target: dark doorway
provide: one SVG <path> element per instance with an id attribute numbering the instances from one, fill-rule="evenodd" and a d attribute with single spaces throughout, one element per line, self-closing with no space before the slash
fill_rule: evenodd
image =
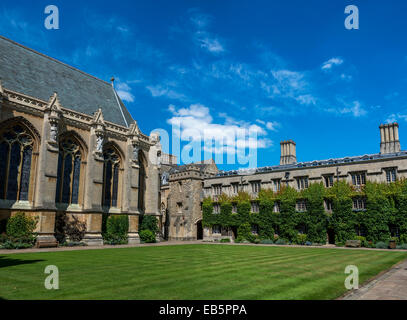
<path id="1" fill-rule="evenodd" d="M 203 232 L 202 221 L 198 221 L 196 225 L 197 227 L 197 240 L 202 240 L 203 238 Z"/>
<path id="2" fill-rule="evenodd" d="M 335 244 L 335 234 L 334 229 L 330 228 L 327 230 L 328 238 L 328 243 L 331 244 Z"/>
<path id="3" fill-rule="evenodd" d="M 233 234 L 234 239 L 238 238 L 237 237 L 237 227 L 236 226 L 232 226 L 231 229 L 231 230 Z"/>

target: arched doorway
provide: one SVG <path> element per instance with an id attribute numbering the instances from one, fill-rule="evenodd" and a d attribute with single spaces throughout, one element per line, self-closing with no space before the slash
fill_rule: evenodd
<path id="1" fill-rule="evenodd" d="M 197 240 L 203 240 L 203 231 L 202 220 L 199 220 L 196 224 L 197 236 L 196 234 Z"/>
<path id="2" fill-rule="evenodd" d="M 335 232 L 333 228 L 328 228 L 327 231 L 328 244 L 335 244 Z"/>

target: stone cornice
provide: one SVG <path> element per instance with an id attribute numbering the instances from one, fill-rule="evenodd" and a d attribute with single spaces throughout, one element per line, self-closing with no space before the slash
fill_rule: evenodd
<path id="1" fill-rule="evenodd" d="M 3 87 L 3 99 L 11 106 L 22 112 L 42 117 L 49 103 L 49 102 L 7 89 Z M 93 120 L 92 116 L 70 109 L 65 108 L 61 105 L 61 114 L 65 122 L 73 126 L 84 129 L 90 129 Z M 121 140 L 126 140 L 129 132 L 129 128 L 107 121 L 104 121 L 107 133 L 109 136 L 117 138 Z M 145 145 L 149 146 L 153 145 L 149 137 L 138 131 L 138 138 Z"/>

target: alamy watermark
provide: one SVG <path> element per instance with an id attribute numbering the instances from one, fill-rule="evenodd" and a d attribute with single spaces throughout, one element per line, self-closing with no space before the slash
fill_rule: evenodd
<path id="1" fill-rule="evenodd" d="M 349 274 L 350 275 L 346 277 L 344 284 L 346 289 L 348 290 L 357 289 L 355 290 L 359 289 L 359 271 L 357 266 L 353 265 L 347 265 L 345 269 L 345 274 Z"/>
<path id="2" fill-rule="evenodd" d="M 59 288 L 59 271 L 57 266 L 53 265 L 49 265 L 45 268 L 44 272 L 45 274 L 49 274 L 49 276 L 47 276 L 44 282 L 44 285 L 47 290 L 58 290 Z"/>
<path id="3" fill-rule="evenodd" d="M 359 10 L 357 6 L 355 5 L 349 5 L 345 7 L 345 14 L 349 14 L 348 15 L 345 20 L 344 24 L 346 29 L 350 30 L 355 29 L 359 29 Z"/>
<path id="4" fill-rule="evenodd" d="M 45 7 L 44 13 L 49 15 L 45 18 L 44 24 L 45 28 L 49 30 L 56 29 L 54 30 L 58 30 L 59 28 L 59 10 L 57 6 L 53 5 L 49 5 Z"/>

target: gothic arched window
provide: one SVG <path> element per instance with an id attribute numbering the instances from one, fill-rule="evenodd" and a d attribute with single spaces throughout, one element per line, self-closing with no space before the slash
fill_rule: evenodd
<path id="1" fill-rule="evenodd" d="M 25 128 L 21 124 L 16 124 L 4 132 L 0 137 L 0 199 L 13 200 L 28 200 L 28 196 L 30 180 L 32 156 L 34 140 Z"/>
<path id="2" fill-rule="evenodd" d="M 139 182 L 138 203 L 138 208 L 141 213 L 144 213 L 145 209 L 145 203 L 146 177 L 146 167 L 145 163 L 146 163 L 144 155 L 142 150 L 140 150 L 139 153 L 138 157 L 139 169 Z"/>
<path id="3" fill-rule="evenodd" d="M 73 204 L 78 204 L 81 160 L 81 153 L 79 145 L 72 139 L 68 137 L 62 140 L 59 147 L 58 170 L 57 178 L 56 197 L 56 203 Z"/>
<path id="4" fill-rule="evenodd" d="M 119 155 L 113 147 L 107 147 L 103 153 L 104 160 L 103 179 L 103 198 L 102 205 L 106 207 L 117 207 L 118 203 L 118 191 L 119 179 L 120 159 Z"/>

